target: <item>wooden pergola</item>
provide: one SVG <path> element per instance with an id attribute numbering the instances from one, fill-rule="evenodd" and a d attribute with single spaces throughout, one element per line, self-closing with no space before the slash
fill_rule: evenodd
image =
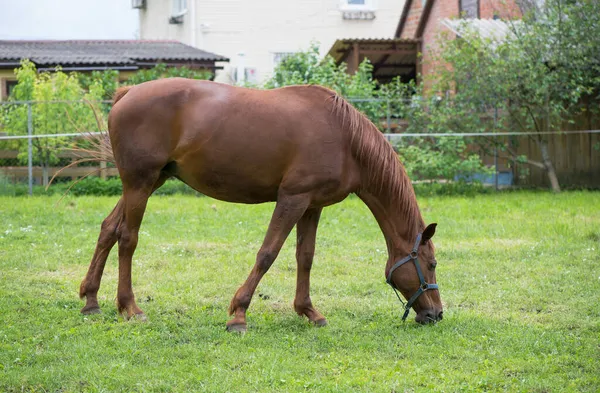
<path id="1" fill-rule="evenodd" d="M 358 68 L 359 64 L 367 57 L 373 66 L 373 74 L 374 78 L 383 83 L 388 82 L 398 75 L 404 83 L 412 79 L 416 79 L 419 72 L 419 63 L 417 55 L 420 50 L 420 40 L 416 39 L 390 38 L 392 39 L 339 39 L 333 45 L 328 54 L 333 57 L 338 65 L 345 61 L 348 65 L 348 73 L 354 74 Z"/>

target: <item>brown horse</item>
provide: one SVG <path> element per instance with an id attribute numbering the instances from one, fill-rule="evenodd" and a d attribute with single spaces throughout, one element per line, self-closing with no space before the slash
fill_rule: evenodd
<path id="1" fill-rule="evenodd" d="M 416 295 L 411 305 L 417 313 L 416 321 L 422 323 L 442 319 L 442 305 L 436 285 L 426 284 L 436 282 L 434 248 L 430 239 L 435 231 L 435 223 L 425 227 L 411 184 L 392 147 L 369 120 L 333 91 L 317 86 L 294 86 L 265 91 L 235 87 L 218 83 L 175 78 L 155 81 L 121 89 L 116 93 L 108 124 L 112 153 L 123 184 L 123 195 L 113 210 L 103 222 L 96 249 L 87 274 L 80 286 L 80 296 L 87 298 L 82 313 L 99 312 L 97 294 L 107 255 L 118 240 L 119 266 L 117 308 L 127 318 L 145 315 L 135 302 L 131 278 L 132 257 L 138 241 L 138 234 L 148 199 L 168 178 L 175 177 L 205 195 L 224 201 L 251 204 L 276 201 L 276 206 L 253 269 L 230 303 L 229 312 L 233 317 L 227 324 L 228 330 L 246 331 L 246 312 L 259 282 L 274 261 L 292 228 L 297 225 L 297 284 L 294 305 L 295 311 L 317 325 L 326 325 L 326 318 L 314 308 L 309 294 L 310 278 L 318 222 L 323 207 L 342 201 L 351 193 L 357 194 L 373 213 L 385 237 L 389 256 L 385 272 L 388 282 L 408 299 Z M 410 254 L 413 262 L 391 270 L 397 260 Z"/>

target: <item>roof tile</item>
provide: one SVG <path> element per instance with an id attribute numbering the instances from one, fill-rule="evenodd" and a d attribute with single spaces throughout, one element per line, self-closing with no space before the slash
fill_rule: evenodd
<path id="1" fill-rule="evenodd" d="M 13 60 L 28 58 L 38 65 L 78 65 L 95 64 L 118 65 L 130 65 L 142 61 L 228 61 L 226 57 L 201 50 L 177 41 L 125 40 L 76 40 L 56 41 L 52 40 L 42 41 L 6 41 L 0 40 L 0 61 Z"/>

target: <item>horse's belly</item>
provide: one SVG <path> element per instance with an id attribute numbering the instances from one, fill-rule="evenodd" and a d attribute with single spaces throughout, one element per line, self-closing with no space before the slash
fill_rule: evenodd
<path id="1" fill-rule="evenodd" d="M 229 168 L 218 168 L 207 166 L 202 167 L 190 168 L 178 168 L 174 174 L 178 178 L 191 187 L 205 195 L 221 200 L 229 202 L 244 203 L 262 203 L 276 200 L 280 183 L 280 178 L 269 176 L 263 176 L 259 173 L 250 173 Z"/>

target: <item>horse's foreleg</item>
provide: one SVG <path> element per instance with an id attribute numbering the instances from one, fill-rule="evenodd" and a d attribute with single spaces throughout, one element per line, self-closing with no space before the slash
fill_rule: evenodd
<path id="1" fill-rule="evenodd" d="M 294 301 L 294 309 L 300 316 L 305 315 L 310 321 L 318 326 L 323 326 L 327 323 L 325 317 L 314 308 L 310 296 L 310 273 L 314 255 L 317 228 L 322 208 L 307 210 L 297 224 L 297 247 L 296 251 L 297 267 L 297 278 L 296 295 Z"/>
<path id="2" fill-rule="evenodd" d="M 103 222 L 95 251 L 93 256 L 86 276 L 80 286 L 80 298 L 86 297 L 86 304 L 81 311 L 84 314 L 89 314 L 96 313 L 100 311 L 97 298 L 97 295 L 107 258 L 118 237 L 117 231 L 121 223 L 123 216 L 123 204 L 121 198 L 116 206 Z"/>
<path id="3" fill-rule="evenodd" d="M 263 243 L 257 255 L 256 262 L 250 274 L 243 285 L 238 289 L 231 302 L 229 309 L 229 313 L 234 316 L 233 319 L 227 322 L 227 330 L 242 332 L 246 330 L 246 311 L 250 304 L 253 295 L 261 279 L 268 270 L 276 258 L 287 237 L 294 226 L 302 216 L 308 207 L 310 199 L 307 195 L 296 195 L 292 196 L 280 195 L 277 202 Z"/>

